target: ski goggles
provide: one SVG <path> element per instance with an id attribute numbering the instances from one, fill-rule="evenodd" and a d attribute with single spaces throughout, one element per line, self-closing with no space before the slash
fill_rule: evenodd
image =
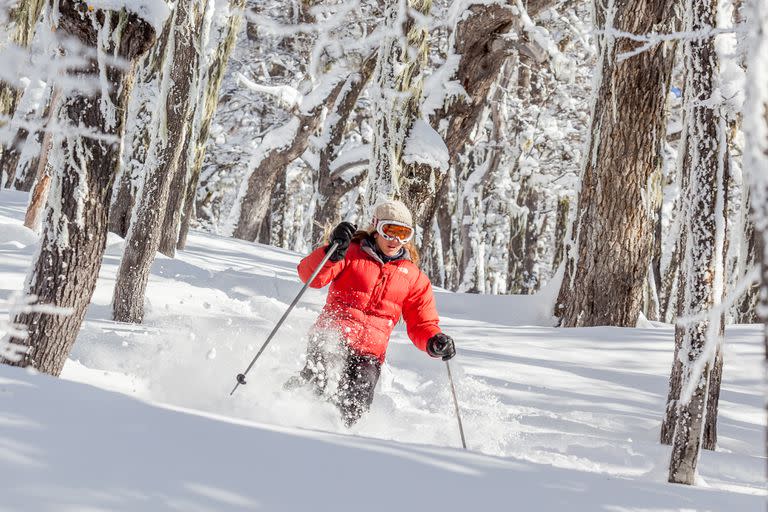
<path id="1" fill-rule="evenodd" d="M 390 220 L 381 220 L 376 223 L 376 230 L 378 234 L 388 241 L 396 240 L 403 244 L 408 242 L 414 237 L 414 229 L 407 224 Z"/>

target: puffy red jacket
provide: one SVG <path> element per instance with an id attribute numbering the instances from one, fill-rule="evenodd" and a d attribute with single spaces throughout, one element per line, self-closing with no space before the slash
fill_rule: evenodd
<path id="1" fill-rule="evenodd" d="M 352 349 L 362 354 L 375 356 L 383 362 L 391 334 L 402 313 L 409 337 L 418 348 L 425 352 L 428 339 L 441 331 L 438 325 L 439 320 L 430 281 L 411 260 L 403 259 L 382 263 L 370 247 L 362 247 L 360 242 L 352 241 L 343 261 L 334 262 L 328 261 L 310 285 L 314 288 L 320 288 L 331 282 L 325 306 L 315 325 L 319 329 L 334 329 L 341 333 Z M 325 256 L 325 247 L 319 247 L 298 264 L 298 273 L 303 282 L 307 281 Z"/>

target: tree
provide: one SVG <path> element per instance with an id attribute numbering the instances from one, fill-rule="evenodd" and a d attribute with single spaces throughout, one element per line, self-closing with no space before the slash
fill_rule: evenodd
<path id="1" fill-rule="evenodd" d="M 654 45 L 644 44 L 622 35 L 627 33 L 641 35 L 665 31 L 674 26 L 676 2 L 653 0 L 639 4 L 626 0 L 617 0 L 607 3 L 595 1 L 595 25 L 599 31 L 598 42 L 600 53 L 599 72 L 602 79 L 596 94 L 587 154 L 582 174 L 571 254 L 554 313 L 561 319 L 561 325 L 570 327 L 603 325 L 634 326 L 641 310 L 643 289 L 651 261 L 654 224 L 649 185 L 661 171 L 659 154 L 666 130 L 664 107 L 670 80 L 674 52 L 664 43 Z"/>
<path id="2" fill-rule="evenodd" d="M 58 375 L 75 340 L 95 287 L 106 241 L 108 212 L 112 183 L 118 167 L 119 142 L 123 132 L 126 100 L 132 85 L 132 65 L 155 41 L 156 27 L 129 10 L 89 9 L 85 3 L 74 0 L 57 0 L 58 9 L 55 28 L 60 35 L 74 38 L 87 50 L 83 63 L 70 71 L 69 83 L 98 84 L 100 77 L 110 87 L 65 91 L 58 121 L 69 126 L 59 133 L 54 144 L 52 163 L 54 169 L 52 191 L 46 211 L 40 252 L 27 279 L 26 294 L 36 296 L 40 302 L 71 309 L 70 316 L 57 316 L 37 312 L 19 315 L 14 323 L 26 325 L 29 335 L 24 339 L 12 338 L 11 342 L 27 347 L 23 359 L 9 364 L 34 367 L 43 372 Z M 112 59 L 112 55 L 127 61 L 127 66 Z"/>
<path id="3" fill-rule="evenodd" d="M 27 48 L 30 44 L 34 35 L 35 28 L 46 0 L 18 0 L 9 12 L 10 30 L 8 36 L 8 42 L 21 48 Z M 5 174 L 7 187 L 13 182 L 19 154 L 18 146 L 27 136 L 27 130 L 21 128 L 16 134 L 10 144 L 3 144 L 0 159 L 0 177 Z M 21 94 L 20 84 L 11 84 L 0 80 L 0 117 L 4 118 L 0 123 L 4 125 L 11 116 L 15 113 Z"/>
<path id="4" fill-rule="evenodd" d="M 256 240 L 268 210 L 272 190 L 278 177 L 282 174 L 290 163 L 295 160 L 306 150 L 310 135 L 318 129 L 322 119 L 322 112 L 330 105 L 334 103 L 345 83 L 344 72 L 338 70 L 330 73 L 316 88 L 321 97 L 320 101 L 312 102 L 299 108 L 285 124 L 267 134 L 262 141 L 253 160 L 252 168 L 240 191 L 235 209 L 230 215 L 235 224 L 233 236 L 245 240 Z"/>
<path id="5" fill-rule="evenodd" d="M 53 136 L 52 130 L 48 129 L 44 134 L 41 142 L 40 153 L 35 162 L 34 183 L 31 198 L 25 216 L 24 225 L 30 229 L 37 231 L 45 201 L 48 195 L 50 183 L 50 174 L 48 171 L 48 162 Z M 54 88 L 50 101 L 47 124 L 51 126 L 60 105 L 60 92 L 58 88 Z M 26 190 L 26 187 L 18 187 L 19 184 L 17 179 L 17 189 Z"/>
<path id="6" fill-rule="evenodd" d="M 339 211 L 339 203 L 342 197 L 353 188 L 359 185 L 366 176 L 363 172 L 349 180 L 344 177 L 345 167 L 332 169 L 332 165 L 338 154 L 338 150 L 343 138 L 346 124 L 362 91 L 370 79 L 377 60 L 375 52 L 364 61 L 359 72 L 353 73 L 348 77 L 347 82 L 336 99 L 326 120 L 321 138 L 324 142 L 324 146 L 320 149 L 319 158 L 317 188 L 318 198 L 312 234 L 312 240 L 316 242 L 320 240 L 323 229 L 329 225 L 334 225 L 340 222 Z"/>
<path id="7" fill-rule="evenodd" d="M 160 104 L 158 124 L 147 152 L 144 182 L 126 239 L 125 248 L 116 279 L 113 298 L 113 317 L 115 321 L 141 323 L 144 315 L 144 297 L 150 269 L 160 243 L 162 225 L 167 207 L 171 182 L 178 171 L 178 164 L 181 154 L 196 96 L 195 92 L 200 55 L 194 42 L 195 35 L 201 33 L 204 10 L 204 5 L 180 2 L 174 11 L 167 36 L 156 48 L 153 67 L 162 75 L 157 82 L 164 105 Z"/>
<path id="8" fill-rule="evenodd" d="M 422 114 L 443 139 L 447 148 L 450 169 L 446 172 L 434 174 L 434 193 L 421 196 L 422 201 L 416 212 L 415 222 L 422 228 L 423 236 L 421 243 L 422 261 L 432 279 L 445 285 L 452 280 L 458 280 L 458 271 L 445 272 L 446 267 L 456 269 L 449 209 L 447 198 L 454 184 L 448 178 L 454 176 L 461 156 L 484 111 L 491 88 L 497 79 L 513 45 L 506 36 L 512 28 L 521 25 L 520 18 L 527 9 L 527 15 L 534 16 L 555 3 L 550 0 L 530 0 L 524 5 L 517 1 L 510 1 L 505 4 L 480 2 L 468 5 L 462 14 L 455 17 L 455 24 L 450 27 L 449 50 L 443 66 L 431 75 L 425 88 L 430 91 L 428 99 L 432 109 L 422 109 Z M 435 221 L 440 228 L 433 229 Z"/>
<path id="9" fill-rule="evenodd" d="M 765 65 L 765 56 L 768 52 L 768 4 L 759 0 L 752 0 L 749 4 L 749 13 L 745 18 L 749 20 L 749 29 L 747 59 L 747 86 L 743 125 L 746 138 L 745 170 L 752 203 L 751 217 L 756 233 L 756 251 L 760 272 L 759 282 L 760 290 L 760 319 L 765 326 L 764 335 L 765 360 L 768 365 L 768 177 L 764 171 L 768 166 L 768 93 L 765 89 L 765 85 L 768 81 L 768 69 Z M 766 452 L 768 452 L 768 435 L 766 437 Z"/>
<path id="10" fill-rule="evenodd" d="M 365 204 L 370 207 L 383 198 L 401 198 L 417 219 L 421 218 L 425 200 L 435 192 L 434 186 L 437 174 L 444 174 L 447 169 L 447 151 L 441 139 L 421 116 L 422 91 L 425 77 L 422 72 L 426 65 L 429 52 L 427 28 L 413 14 L 428 15 L 432 7 L 432 0 L 409 0 L 408 2 L 392 1 L 388 3 L 384 21 L 387 32 L 378 50 L 378 60 L 373 78 L 371 119 L 373 131 Z M 425 145 L 432 150 L 425 152 Z"/>
<path id="11" fill-rule="evenodd" d="M 227 22 L 217 29 L 215 42 L 203 57 L 204 61 L 202 80 L 199 89 L 203 101 L 196 105 L 193 123 L 185 141 L 177 180 L 172 184 L 168 207 L 163 226 L 163 236 L 159 249 L 164 255 L 173 256 L 176 249 L 184 249 L 194 209 L 196 193 L 207 147 L 211 124 L 213 119 L 225 70 L 242 23 L 242 11 L 245 5 L 245 0 L 229 0 L 229 15 L 225 18 Z"/>
<path id="12" fill-rule="evenodd" d="M 138 62 L 135 83 L 126 110 L 126 127 L 123 143 L 122 160 L 112 193 L 109 220 L 109 230 L 125 239 L 129 229 L 139 187 L 143 179 L 148 150 L 152 139 L 153 131 L 158 129 L 158 119 L 162 110 L 160 94 L 160 83 L 164 63 L 161 59 L 169 37 L 169 33 L 174 25 L 167 21 L 153 50 L 145 54 Z"/>
<path id="13" fill-rule="evenodd" d="M 679 348 L 676 365 L 682 370 L 680 399 L 674 404 L 667 404 L 677 414 L 669 472 L 669 482 L 693 485 L 703 436 L 711 372 L 724 330 L 721 313 L 712 310 L 721 303 L 724 280 L 723 250 L 725 241 L 725 196 L 726 186 L 722 151 L 725 151 L 725 121 L 707 101 L 712 97 L 718 66 L 713 37 L 689 39 L 684 46 L 686 72 L 685 107 L 687 111 L 684 146 L 684 174 L 689 177 L 684 196 L 685 213 L 684 234 L 678 298 L 680 318 L 676 330 L 676 344 Z M 685 33 L 703 32 L 716 26 L 717 0 L 700 1 L 686 0 Z"/>

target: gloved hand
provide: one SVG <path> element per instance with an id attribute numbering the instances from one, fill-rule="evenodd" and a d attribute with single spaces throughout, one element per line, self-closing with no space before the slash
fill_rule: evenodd
<path id="1" fill-rule="evenodd" d="M 428 340 L 426 348 L 429 355 L 436 358 L 440 357 L 444 362 L 454 357 L 456 353 L 455 345 L 453 339 L 449 336 L 439 332 Z"/>
<path id="2" fill-rule="evenodd" d="M 356 226 L 348 222 L 342 222 L 335 227 L 331 233 L 328 248 L 338 242 L 338 246 L 329 259 L 334 262 L 337 262 L 343 259 L 348 249 L 352 238 L 356 230 Z"/>

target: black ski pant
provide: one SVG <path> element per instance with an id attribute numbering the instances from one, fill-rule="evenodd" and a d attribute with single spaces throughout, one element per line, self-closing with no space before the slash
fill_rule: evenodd
<path id="1" fill-rule="evenodd" d="M 340 375 L 338 375 L 338 385 L 331 399 L 338 407 L 345 425 L 349 427 L 358 421 L 369 409 L 374 397 L 374 390 L 381 373 L 381 364 L 377 357 L 360 354 L 348 347 L 345 342 L 339 349 L 341 356 Z M 317 341 L 310 338 L 307 363 L 301 372 L 301 376 L 304 380 L 313 384 L 315 392 L 318 396 L 324 395 L 329 381 L 328 371 L 333 369 L 329 354 Z"/>

